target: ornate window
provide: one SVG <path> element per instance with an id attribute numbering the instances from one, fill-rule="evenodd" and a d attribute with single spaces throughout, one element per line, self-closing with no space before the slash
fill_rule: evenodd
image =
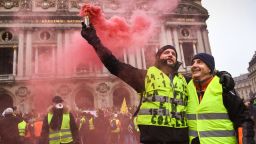
<path id="1" fill-rule="evenodd" d="M 120 87 L 116 89 L 113 93 L 113 106 L 114 106 L 118 109 L 120 109 L 123 103 L 124 99 L 125 99 L 127 106 L 131 106 L 130 96 L 129 92 L 126 88 L 122 87 Z"/>
<path id="2" fill-rule="evenodd" d="M 48 31 L 44 31 L 40 33 L 40 39 L 43 40 L 49 40 L 51 36 L 49 32 Z"/>
<path id="3" fill-rule="evenodd" d="M 182 45 L 183 52 L 184 60 L 186 66 L 190 66 L 191 65 L 191 61 L 194 54 L 193 45 L 193 43 L 191 42 L 183 42 Z"/>
<path id="4" fill-rule="evenodd" d="M 190 35 L 190 33 L 188 29 L 184 28 L 181 30 L 181 35 L 184 37 L 189 37 Z"/>
<path id="5" fill-rule="evenodd" d="M 90 110 L 94 109 L 94 99 L 93 95 L 90 91 L 85 89 L 80 89 L 82 90 L 78 91 L 75 97 L 75 102 L 77 107 L 82 110 Z"/>
<path id="6" fill-rule="evenodd" d="M 3 41 L 11 41 L 13 37 L 13 34 L 11 32 L 7 31 L 3 33 L 2 33 L 1 37 Z"/>
<path id="7" fill-rule="evenodd" d="M 13 63 L 14 49 L 11 47 L 3 47 L 5 48 L 0 48 L 0 75 L 12 74 L 13 72 Z"/>

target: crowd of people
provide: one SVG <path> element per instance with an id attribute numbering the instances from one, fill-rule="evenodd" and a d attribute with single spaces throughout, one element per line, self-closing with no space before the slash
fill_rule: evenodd
<path id="1" fill-rule="evenodd" d="M 136 122 L 132 114 L 135 108 L 128 108 L 128 112 L 124 113 L 119 110 L 110 108 L 94 110 L 85 111 L 76 111 L 68 109 L 68 106 L 63 103 L 63 99 L 56 95 L 53 99 L 53 105 L 50 106 L 46 114 L 40 116 L 34 112 L 27 114 L 21 114 L 16 111 L 13 107 L 6 108 L 2 115 L 0 119 L 0 144 L 46 144 L 51 143 L 51 141 L 59 143 L 82 144 L 139 144 L 139 131 L 136 126 Z M 66 131 L 59 135 L 55 135 L 58 138 L 54 139 L 54 133 L 62 131 Z M 70 125 L 65 127 L 71 131 L 66 130 L 64 125 Z M 60 139 L 60 135 L 63 137 Z M 65 116 L 67 114 L 70 116 Z"/>

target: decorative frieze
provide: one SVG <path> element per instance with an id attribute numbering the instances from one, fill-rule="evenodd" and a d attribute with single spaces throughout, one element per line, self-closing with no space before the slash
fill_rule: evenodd
<path id="1" fill-rule="evenodd" d="M 77 0 L 73 0 L 75 1 L 70 1 L 70 6 L 71 8 L 75 8 L 80 9 L 80 6 Z"/>
<path id="2" fill-rule="evenodd" d="M 57 3 L 57 10 L 63 11 L 64 9 L 64 11 L 67 10 L 68 10 L 68 0 L 58 0 Z"/>
<path id="3" fill-rule="evenodd" d="M 19 0 L 1 0 L 0 3 L 0 7 L 3 7 L 7 9 L 10 9 L 14 7 L 19 7 Z"/>
<path id="4" fill-rule="evenodd" d="M 174 12 L 177 14 L 186 14 L 190 15 L 193 14 L 204 15 L 208 15 L 207 9 L 206 11 L 203 7 L 198 7 L 193 4 L 189 3 L 182 3 L 180 4 L 179 4 L 177 8 L 176 8 Z"/>
<path id="5" fill-rule="evenodd" d="M 23 11 L 31 11 L 32 9 L 32 1 L 30 0 L 21 0 L 20 5 L 20 10 Z"/>
<path id="6" fill-rule="evenodd" d="M 57 6 L 56 5 L 56 4 L 55 0 L 43 0 L 36 2 L 36 6 L 39 7 L 41 7 L 43 9 L 47 9 L 53 7 Z"/>

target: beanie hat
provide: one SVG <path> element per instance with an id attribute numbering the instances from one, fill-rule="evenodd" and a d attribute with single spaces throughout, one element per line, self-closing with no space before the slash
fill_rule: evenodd
<path id="1" fill-rule="evenodd" d="M 55 96 L 54 98 L 53 96 L 52 102 L 55 103 L 62 103 L 64 100 L 59 96 Z"/>
<path id="2" fill-rule="evenodd" d="M 199 53 L 195 55 L 192 59 L 192 61 L 195 59 L 199 59 L 203 61 L 208 67 L 211 71 L 211 74 L 213 74 L 215 68 L 215 64 L 214 57 L 212 55 L 205 53 Z"/>
<path id="3" fill-rule="evenodd" d="M 166 45 L 162 47 L 157 51 L 156 56 L 156 58 L 159 58 L 160 56 L 165 50 L 170 49 L 174 50 L 176 55 L 176 61 L 177 59 L 177 52 L 174 46 L 170 45 Z"/>

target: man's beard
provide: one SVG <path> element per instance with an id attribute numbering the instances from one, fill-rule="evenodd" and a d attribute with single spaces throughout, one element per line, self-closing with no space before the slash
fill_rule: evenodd
<path id="1" fill-rule="evenodd" d="M 159 59 L 159 62 L 158 60 L 160 68 L 162 66 L 168 66 L 172 68 L 175 68 L 176 63 L 173 63 L 169 64 L 167 59 Z"/>

